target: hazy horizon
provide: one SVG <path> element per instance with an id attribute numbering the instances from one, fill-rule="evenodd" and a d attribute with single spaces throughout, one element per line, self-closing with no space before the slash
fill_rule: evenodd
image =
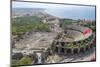
<path id="1" fill-rule="evenodd" d="M 65 18 L 78 19 L 84 19 L 95 20 L 95 7 L 91 6 L 84 6 L 74 5 L 70 5 L 56 4 L 41 3 L 26 2 L 12 2 L 12 8 L 34 8 L 47 9 L 45 11 L 50 14 L 61 18 Z"/>

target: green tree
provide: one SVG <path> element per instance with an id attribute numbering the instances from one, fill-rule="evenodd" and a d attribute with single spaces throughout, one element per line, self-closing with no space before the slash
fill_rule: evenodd
<path id="1" fill-rule="evenodd" d="M 22 58 L 22 59 L 17 62 L 17 65 L 30 65 L 32 63 L 32 59 L 29 57 L 26 56 Z"/>

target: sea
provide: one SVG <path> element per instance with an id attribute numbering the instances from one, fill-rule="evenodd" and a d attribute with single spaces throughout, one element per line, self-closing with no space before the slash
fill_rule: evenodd
<path id="1" fill-rule="evenodd" d="M 95 19 L 96 13 L 95 8 L 77 8 L 79 9 L 75 8 L 67 9 L 66 8 L 56 9 L 57 8 L 53 9 L 54 8 L 50 9 L 46 9 L 45 11 L 50 14 L 61 18 L 66 18 L 77 19 L 75 20 L 80 19 L 84 19 L 91 20 L 95 20 L 96 18 Z"/>

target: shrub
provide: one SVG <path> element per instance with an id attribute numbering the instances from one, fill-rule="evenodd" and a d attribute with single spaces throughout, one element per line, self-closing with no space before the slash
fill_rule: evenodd
<path id="1" fill-rule="evenodd" d="M 16 63 L 18 64 L 16 65 L 28 65 L 32 64 L 32 59 L 29 57 L 26 56 L 24 57 Z"/>
<path id="2" fill-rule="evenodd" d="M 31 32 L 33 30 L 38 31 L 42 31 L 49 32 L 50 30 L 50 28 L 48 24 L 46 23 L 44 23 L 40 22 L 40 19 L 36 17 L 31 17 L 33 16 L 29 17 L 22 17 L 14 18 L 12 22 L 12 34 L 15 35 L 21 35 L 26 32 Z"/>

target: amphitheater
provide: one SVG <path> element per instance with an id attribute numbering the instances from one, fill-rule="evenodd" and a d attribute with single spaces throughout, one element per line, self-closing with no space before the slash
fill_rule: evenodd
<path id="1" fill-rule="evenodd" d="M 59 54 L 64 54 L 62 55 L 67 54 L 73 54 L 77 53 L 84 52 L 90 48 L 94 47 L 93 46 L 93 42 L 94 44 L 95 38 L 94 39 L 95 35 L 90 28 L 85 27 L 81 26 L 70 25 L 66 27 L 63 32 L 59 33 L 58 35 L 55 39 L 52 45 L 52 47 L 53 51 L 58 53 Z"/>

